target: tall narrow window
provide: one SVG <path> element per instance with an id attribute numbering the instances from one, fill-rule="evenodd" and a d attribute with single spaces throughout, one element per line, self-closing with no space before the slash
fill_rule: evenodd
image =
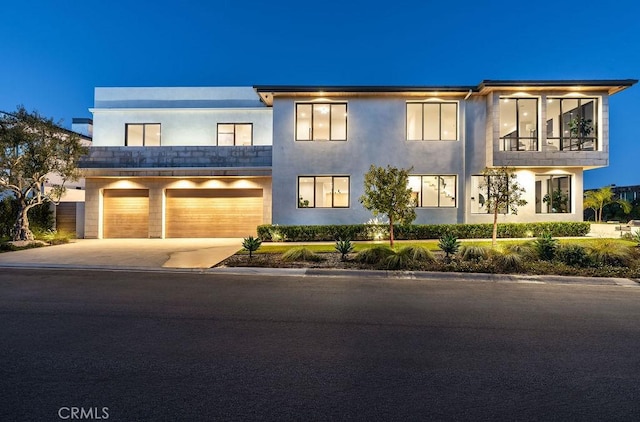
<path id="1" fill-rule="evenodd" d="M 161 124 L 125 124 L 125 146 L 160 146 L 161 134 Z"/>
<path id="2" fill-rule="evenodd" d="M 598 103 L 596 98 L 547 98 L 547 118 L 546 127 L 548 150 L 594 151 L 598 150 L 598 138 L 597 134 L 598 124 Z"/>
<path id="3" fill-rule="evenodd" d="M 298 208 L 344 208 L 349 207 L 349 188 L 350 180 L 349 176 L 300 176 L 298 179 Z"/>
<path id="4" fill-rule="evenodd" d="M 347 103 L 324 103 L 302 104 L 296 104 L 296 140 L 300 141 L 311 140 L 321 140 L 344 141 L 347 139 Z"/>
<path id="5" fill-rule="evenodd" d="M 245 146 L 252 145 L 252 123 L 218 123 L 217 128 L 217 142 L 218 146 Z"/>
<path id="6" fill-rule="evenodd" d="M 412 192 L 416 207 L 456 207 L 457 187 L 457 177 L 454 175 L 431 175 L 413 176 L 409 176 L 409 187 Z"/>
<path id="7" fill-rule="evenodd" d="M 457 140 L 458 123 L 457 121 L 458 111 L 458 105 L 454 102 L 435 102 L 413 103 L 409 102 L 406 107 L 407 121 L 406 120 L 407 140 Z"/>
<path id="8" fill-rule="evenodd" d="M 499 113 L 500 111 L 500 137 L 501 143 L 500 147 L 502 151 L 538 151 L 538 100 L 535 98 L 520 98 L 502 97 L 500 100 Z"/>

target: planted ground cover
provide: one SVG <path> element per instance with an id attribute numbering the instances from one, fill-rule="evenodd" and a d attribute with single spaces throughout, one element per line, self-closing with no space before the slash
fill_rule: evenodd
<path id="1" fill-rule="evenodd" d="M 532 240 L 501 240 L 495 249 L 491 249 L 491 241 L 460 241 L 460 248 L 448 258 L 439 246 L 440 240 L 416 241 L 398 241 L 394 249 L 389 248 L 385 243 L 353 242 L 353 251 L 345 255 L 345 259 L 332 243 L 293 245 L 284 243 L 264 244 L 250 259 L 247 252 L 239 252 L 218 265 L 228 267 L 241 266 L 283 268 L 322 268 L 431 271 L 470 272 L 516 274 L 543 274 L 610 277 L 640 278 L 640 249 L 634 241 L 618 239 L 556 239 L 550 236 L 542 236 Z"/>

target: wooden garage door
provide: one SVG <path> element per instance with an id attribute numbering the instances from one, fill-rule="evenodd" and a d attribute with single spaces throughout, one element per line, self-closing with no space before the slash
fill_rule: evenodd
<path id="1" fill-rule="evenodd" d="M 149 199 L 148 190 L 144 189 L 134 189 L 128 190 L 112 189 L 104 191 L 103 200 L 103 234 L 105 238 L 149 238 L 148 222 L 149 216 Z"/>
<path id="2" fill-rule="evenodd" d="M 60 202 L 56 207 L 56 230 L 59 232 L 64 232 L 69 233 L 76 234 L 76 212 L 77 202 Z"/>
<path id="3" fill-rule="evenodd" d="M 263 223 L 263 206 L 262 189 L 203 189 L 191 190 L 186 189 L 182 190 L 166 190 L 166 237 L 175 238 L 230 237 L 245 237 L 251 235 L 256 235 L 256 227 Z"/>

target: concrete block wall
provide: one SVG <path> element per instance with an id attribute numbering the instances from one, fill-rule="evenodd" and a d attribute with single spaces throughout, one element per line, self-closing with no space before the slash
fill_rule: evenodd
<path id="1" fill-rule="evenodd" d="M 272 167 L 272 145 L 264 146 L 227 146 L 223 147 L 205 146 L 177 146 L 143 147 L 94 147 L 90 148 L 89 154 L 81 160 L 79 167 L 89 169 L 128 168 L 134 169 L 141 168 L 168 168 L 215 167 Z"/>

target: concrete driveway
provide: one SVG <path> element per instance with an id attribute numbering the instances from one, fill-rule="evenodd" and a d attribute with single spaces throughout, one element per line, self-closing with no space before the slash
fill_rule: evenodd
<path id="1" fill-rule="evenodd" d="M 26 265 L 47 266 L 101 267 L 146 268 L 208 268 L 227 258 L 242 248 L 242 239 L 234 238 L 208 238 L 201 239 L 80 239 L 68 244 L 4 253 L 0 254 L 0 265 L 11 265 L 22 266 Z"/>

